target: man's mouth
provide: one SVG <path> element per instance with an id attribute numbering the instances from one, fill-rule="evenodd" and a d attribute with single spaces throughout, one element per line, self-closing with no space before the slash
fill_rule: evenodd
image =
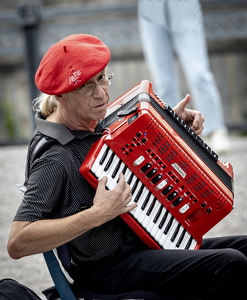
<path id="1" fill-rule="evenodd" d="M 95 108 L 103 107 L 106 103 L 102 103 L 102 104 L 96 106 Z"/>

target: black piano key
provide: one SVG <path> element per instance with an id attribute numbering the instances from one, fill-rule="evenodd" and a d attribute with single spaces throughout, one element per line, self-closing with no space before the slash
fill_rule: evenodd
<path id="1" fill-rule="evenodd" d="M 139 180 L 137 177 L 136 180 L 131 190 L 132 190 L 132 194 L 134 194 L 135 191 L 139 182 Z"/>
<path id="2" fill-rule="evenodd" d="M 176 238 L 181 226 L 181 224 L 178 224 L 175 231 L 174 232 L 171 238 L 171 240 L 173 243 Z"/>
<path id="3" fill-rule="evenodd" d="M 152 194 L 151 193 L 150 191 L 147 196 L 146 197 L 146 198 L 143 203 L 141 209 L 144 210 Z"/>
<path id="4" fill-rule="evenodd" d="M 106 172 L 109 168 L 111 165 L 115 155 L 115 153 L 112 153 L 108 161 L 105 166 L 104 171 Z"/>
<path id="5" fill-rule="evenodd" d="M 108 153 L 110 149 L 108 146 L 105 152 L 104 152 L 99 163 L 101 166 L 103 164 Z"/>
<path id="6" fill-rule="evenodd" d="M 159 182 L 161 180 L 162 176 L 163 175 L 159 174 L 157 175 L 151 180 L 153 184 L 155 184 Z"/>
<path id="7" fill-rule="evenodd" d="M 122 172 L 124 174 L 125 174 L 127 169 L 127 165 L 124 165 Z"/>
<path id="8" fill-rule="evenodd" d="M 187 251 L 189 249 L 193 240 L 193 237 L 191 236 L 185 248 Z"/>
<path id="9" fill-rule="evenodd" d="M 179 248 L 184 238 L 186 231 L 185 229 L 184 229 L 178 240 L 176 244 L 176 248 Z"/>
<path id="10" fill-rule="evenodd" d="M 121 173 L 125 174 L 127 169 L 127 167 L 128 166 L 124 165 L 122 170 Z M 119 182 L 119 178 L 118 177 L 117 184 Z"/>
<path id="11" fill-rule="evenodd" d="M 137 193 L 135 198 L 134 201 L 136 204 L 138 202 L 142 193 L 145 186 L 144 185 L 143 183 L 142 185 L 138 192 Z"/>
<path id="12" fill-rule="evenodd" d="M 120 159 L 119 161 L 111 176 L 113 178 L 115 178 L 118 171 L 122 162 L 121 161 Z"/>
<path id="13" fill-rule="evenodd" d="M 174 219 L 174 217 L 172 216 L 167 224 L 167 225 L 164 231 L 164 234 L 167 234 L 169 231 L 171 227 L 172 223 Z"/>
<path id="14" fill-rule="evenodd" d="M 133 174 L 132 172 L 127 182 L 129 185 L 131 183 L 134 176 L 134 172 Z"/>
<path id="15" fill-rule="evenodd" d="M 144 174 L 146 172 L 151 168 L 152 164 L 150 163 L 148 163 L 144 165 L 141 169 L 141 170 Z"/>
<path id="16" fill-rule="evenodd" d="M 158 220 L 160 216 L 163 209 L 163 206 L 161 205 L 158 211 L 153 220 L 153 221 L 155 224 Z"/>
<path id="17" fill-rule="evenodd" d="M 163 217 L 162 218 L 160 223 L 158 227 L 160 230 L 162 228 L 166 220 L 169 213 L 169 212 L 167 209 Z"/>
<path id="18" fill-rule="evenodd" d="M 149 178 L 150 178 L 156 174 L 157 172 L 157 170 L 153 168 L 154 169 L 152 169 L 145 175 Z"/>
<path id="19" fill-rule="evenodd" d="M 146 214 L 148 217 L 151 213 L 155 205 L 155 203 L 157 199 L 155 198 L 154 198 L 151 204 L 146 213 Z"/>

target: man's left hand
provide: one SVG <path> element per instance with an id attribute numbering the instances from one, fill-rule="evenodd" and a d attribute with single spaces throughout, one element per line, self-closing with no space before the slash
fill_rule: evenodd
<path id="1" fill-rule="evenodd" d="M 186 109 L 186 106 L 189 104 L 190 100 L 190 95 L 188 94 L 182 101 L 173 108 L 174 112 L 187 124 L 188 124 L 195 133 L 200 136 L 202 132 L 203 128 L 203 124 L 205 120 L 201 113 L 195 110 Z"/>

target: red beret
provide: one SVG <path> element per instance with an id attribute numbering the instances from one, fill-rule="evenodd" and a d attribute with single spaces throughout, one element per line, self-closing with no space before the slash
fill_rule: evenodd
<path id="1" fill-rule="evenodd" d="M 110 60 L 110 52 L 107 46 L 99 39 L 91 35 L 79 34 L 75 34 L 67 37 L 50 47 L 44 56 L 35 75 L 35 82 L 40 91 L 50 95 L 58 95 L 70 92 L 78 88 L 105 68 Z"/>

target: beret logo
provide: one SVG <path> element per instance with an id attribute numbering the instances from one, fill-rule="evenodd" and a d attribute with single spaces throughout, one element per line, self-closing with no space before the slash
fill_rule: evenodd
<path id="1" fill-rule="evenodd" d="M 81 73 L 80 70 L 77 70 L 76 72 L 72 70 L 72 73 L 73 75 L 69 77 L 69 85 L 73 84 L 76 85 L 78 81 L 79 82 L 82 80 L 79 80 L 79 77 Z"/>

